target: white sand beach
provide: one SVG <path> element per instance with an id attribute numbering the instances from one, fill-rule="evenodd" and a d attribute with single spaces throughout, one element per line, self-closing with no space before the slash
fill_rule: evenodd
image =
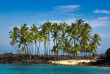
<path id="1" fill-rule="evenodd" d="M 96 62 L 96 60 L 59 60 L 57 61 L 48 61 L 54 64 L 55 64 L 68 65 L 78 65 L 80 63 L 84 63 L 82 62 L 87 63 L 92 62 Z"/>

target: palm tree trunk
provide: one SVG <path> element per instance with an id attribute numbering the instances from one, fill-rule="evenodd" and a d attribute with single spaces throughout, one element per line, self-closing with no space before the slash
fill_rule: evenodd
<path id="1" fill-rule="evenodd" d="M 22 54 L 21 53 L 21 51 L 18 45 L 18 42 L 17 45 L 18 53 Z"/>
<path id="2" fill-rule="evenodd" d="M 55 37 L 54 39 L 54 47 L 55 45 Z M 55 56 L 55 53 L 54 54 Z"/>
<path id="3" fill-rule="evenodd" d="M 37 54 L 39 53 L 40 43 L 39 41 L 39 45 L 38 49 Z"/>
<path id="4" fill-rule="evenodd" d="M 55 45 L 55 39 L 54 41 L 54 47 Z"/>
<path id="5" fill-rule="evenodd" d="M 33 53 L 33 42 L 32 44 L 32 55 Z"/>
<path id="6" fill-rule="evenodd" d="M 28 45 L 27 48 L 27 54 L 29 54 L 28 51 Z"/>
<path id="7" fill-rule="evenodd" d="M 49 42 L 49 56 L 50 54 L 50 40 Z"/>
<path id="8" fill-rule="evenodd" d="M 35 55 L 36 53 L 36 49 L 37 51 L 36 46 L 37 48 L 37 43 L 35 43 Z"/>
<path id="9" fill-rule="evenodd" d="M 50 39 L 49 41 L 49 56 L 50 54 Z M 50 35 L 50 34 L 48 31 L 48 39 Z"/>
<path id="10" fill-rule="evenodd" d="M 45 42 L 45 56 L 46 54 L 46 40 Z"/>
<path id="11" fill-rule="evenodd" d="M 46 54 L 46 40 L 45 42 L 45 56 Z"/>
<path id="12" fill-rule="evenodd" d="M 46 53 L 48 56 L 48 43 L 47 46 L 47 53 Z"/>
<path id="13" fill-rule="evenodd" d="M 63 52 L 63 58 L 64 56 L 64 50 Z"/>
<path id="14" fill-rule="evenodd" d="M 56 39 L 56 46 L 57 44 L 57 37 Z M 58 56 L 58 52 L 57 50 L 57 54 Z"/>
<path id="15" fill-rule="evenodd" d="M 30 46 L 32 45 L 29 45 L 29 53 L 31 54 Z"/>
<path id="16" fill-rule="evenodd" d="M 33 44 L 31 42 L 31 53 L 33 53 Z"/>
<path id="17" fill-rule="evenodd" d="M 67 48 L 66 50 L 66 56 L 67 54 Z"/>
<path id="18" fill-rule="evenodd" d="M 25 45 L 24 43 L 25 53 L 26 55 L 26 50 Z"/>
<path id="19" fill-rule="evenodd" d="M 77 51 L 75 47 L 76 44 L 75 39 L 74 37 L 74 46 L 75 50 Z M 77 52 L 76 51 L 76 56 L 77 56 Z"/>
<path id="20" fill-rule="evenodd" d="M 75 43 L 75 38 L 74 41 L 74 48 L 76 44 Z"/>
<path id="21" fill-rule="evenodd" d="M 14 46 L 17 53 L 19 53 L 19 51 L 17 49 L 17 45 L 15 44 Z"/>
<path id="22" fill-rule="evenodd" d="M 39 44 L 39 49 L 40 47 L 40 42 Z M 40 51 L 39 54 L 40 56 Z"/>
<path id="23" fill-rule="evenodd" d="M 44 43 L 44 56 L 45 54 L 45 41 Z"/>

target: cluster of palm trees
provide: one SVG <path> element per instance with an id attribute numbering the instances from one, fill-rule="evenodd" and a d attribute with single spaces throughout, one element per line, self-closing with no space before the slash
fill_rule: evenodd
<path id="1" fill-rule="evenodd" d="M 41 42 L 44 43 L 44 55 L 51 55 L 52 52 L 55 55 L 72 55 L 76 56 L 80 54 L 81 55 L 92 55 L 90 54 L 95 53 L 100 45 L 101 38 L 100 37 L 98 34 L 91 34 L 92 29 L 90 25 L 87 23 L 83 23 L 85 22 L 81 19 L 78 20 L 76 20 L 76 23 L 72 23 L 69 27 L 69 25 L 65 23 L 56 23 L 46 22 L 38 27 L 34 24 L 30 27 L 29 28 L 26 24 L 22 25 L 19 29 L 17 26 L 13 27 L 13 31 L 11 31 L 9 32 L 11 40 L 10 43 L 13 47 L 14 46 L 17 52 L 17 53 L 22 54 L 35 54 L 39 55 L 40 54 L 39 49 L 40 51 L 40 46 Z M 52 49 L 51 47 L 50 49 L 50 44 L 51 46 L 53 45 L 49 43 L 53 39 L 54 44 Z"/>

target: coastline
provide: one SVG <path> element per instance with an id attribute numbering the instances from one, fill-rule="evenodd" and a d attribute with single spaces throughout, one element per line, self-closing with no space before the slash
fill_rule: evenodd
<path id="1" fill-rule="evenodd" d="M 53 55 L 23 55 L 8 53 L 4 53 L 6 54 L 0 54 L 0 64 L 49 64 L 60 65 L 64 65 L 79 66 L 89 66 L 104 67 L 110 67 L 110 60 L 108 59 L 106 59 L 105 55 L 98 55 L 90 57 L 90 56 L 83 57 L 79 56 L 71 56 L 67 55 L 63 56 L 61 55 L 57 56 Z"/>

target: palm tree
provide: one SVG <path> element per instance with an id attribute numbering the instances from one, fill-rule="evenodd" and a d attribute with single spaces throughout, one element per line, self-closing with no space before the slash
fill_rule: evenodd
<path id="1" fill-rule="evenodd" d="M 79 32 L 79 36 L 80 35 L 82 26 L 82 23 L 85 22 L 81 19 L 77 20 L 76 21 L 77 28 Z"/>
<path id="2" fill-rule="evenodd" d="M 54 51 L 54 55 L 59 53 L 58 52 L 58 51 L 60 48 L 59 44 L 60 45 L 58 42 L 57 45 L 53 46 L 53 49 L 51 50 L 52 54 Z"/>
<path id="3" fill-rule="evenodd" d="M 58 38 L 59 42 L 61 46 L 62 51 L 63 51 L 65 51 L 62 49 L 62 46 L 64 46 L 64 42 L 67 38 L 66 33 L 61 34 Z M 64 54 L 64 52 L 63 52 L 63 56 Z"/>
<path id="4" fill-rule="evenodd" d="M 13 26 L 13 31 L 11 31 L 9 32 L 10 36 L 10 37 L 12 40 L 10 42 L 11 45 L 14 46 L 17 52 L 17 53 L 21 53 L 21 51 L 19 49 L 18 45 L 19 41 L 18 36 L 19 38 L 19 28 L 15 26 L 14 28 Z"/>
<path id="5" fill-rule="evenodd" d="M 49 56 L 50 54 L 50 37 L 49 39 L 50 35 L 51 27 L 51 22 L 45 22 L 42 27 L 43 30 L 47 31 L 48 35 L 48 41 L 49 43 L 47 47 L 49 46 Z M 47 50 L 48 50 L 48 49 L 47 48 Z"/>
<path id="6" fill-rule="evenodd" d="M 67 31 L 70 38 L 69 41 L 69 43 L 70 41 L 72 46 L 73 44 L 74 42 L 74 51 L 75 49 L 76 39 L 78 41 L 79 38 L 78 37 L 79 32 L 78 32 L 76 23 L 72 23 L 71 26 L 68 26 L 68 30 Z M 71 51 L 72 53 L 72 50 Z"/>
<path id="7" fill-rule="evenodd" d="M 84 24 L 81 31 L 81 35 L 80 44 L 82 48 L 82 50 L 84 53 L 85 56 L 85 52 L 86 50 L 85 49 L 87 44 L 89 44 L 86 42 L 90 41 L 91 36 L 90 35 L 91 29 L 88 23 L 88 27 L 87 24 Z"/>
<path id="8" fill-rule="evenodd" d="M 37 43 L 36 45 L 37 42 L 36 37 L 38 37 L 34 35 L 37 35 L 38 29 L 36 25 L 34 23 L 31 27 L 31 30 L 30 28 L 32 35 L 33 39 L 32 40 L 32 44 L 31 42 L 32 46 L 32 54 L 33 52 L 33 41 L 34 39 L 35 47 L 35 53 L 36 51 L 36 47 Z"/>
<path id="9" fill-rule="evenodd" d="M 90 43 L 89 42 L 89 46 L 90 52 L 95 53 L 97 51 L 98 47 L 98 44 L 100 46 L 101 37 L 97 34 L 94 34 L 92 37 L 92 39 Z"/>
<path id="10" fill-rule="evenodd" d="M 67 53 L 70 53 L 72 47 L 69 41 L 66 39 L 64 43 L 64 44 L 63 48 L 66 53 L 67 56 Z"/>
<path id="11" fill-rule="evenodd" d="M 90 55 L 92 54 L 90 53 L 95 53 L 97 51 L 98 47 L 96 44 L 95 46 L 93 42 L 90 42 L 88 47 Z"/>
<path id="12" fill-rule="evenodd" d="M 25 25 L 21 26 L 20 31 L 20 44 L 22 44 L 25 50 L 25 55 L 26 53 L 26 47 L 27 43 L 26 45 L 27 40 L 26 42 L 26 36 L 28 33 L 29 27 L 28 29 L 27 24 L 23 24 Z"/>
<path id="13" fill-rule="evenodd" d="M 60 26 L 56 23 L 53 23 L 52 26 L 52 31 L 51 29 L 52 34 L 52 38 L 55 38 L 53 39 L 54 43 L 54 47 L 55 45 L 55 40 L 56 42 L 56 46 L 57 44 L 58 38 L 60 30 Z"/>
<path id="14" fill-rule="evenodd" d="M 26 42 L 27 50 L 27 54 L 31 54 L 30 46 L 33 38 L 31 33 L 30 32 L 29 30 L 28 33 L 26 35 Z"/>
<path id="15" fill-rule="evenodd" d="M 44 49 L 44 54 L 47 55 L 46 49 L 46 45 L 48 42 L 48 36 L 47 36 L 45 31 L 41 32 L 43 33 L 43 37 L 44 45 L 45 51 Z"/>
<path id="16" fill-rule="evenodd" d="M 35 48 L 35 55 L 36 53 L 36 49 L 37 51 L 36 47 L 37 47 L 38 35 L 39 37 L 38 32 L 36 32 L 34 36 Z"/>
<path id="17" fill-rule="evenodd" d="M 39 50 L 41 41 L 43 41 L 43 33 L 44 32 L 40 31 L 39 30 L 37 39 L 39 43 L 39 46 L 36 47 L 38 48 L 37 55 L 39 53 L 40 54 Z"/>
<path id="18" fill-rule="evenodd" d="M 81 46 L 77 43 L 75 46 L 75 48 L 77 51 L 76 56 L 78 52 L 79 55 L 80 53 L 81 55 Z"/>
<path id="19" fill-rule="evenodd" d="M 81 33 L 83 25 L 83 21 L 84 22 L 82 19 L 79 19 L 75 21 L 77 22 L 72 24 L 73 29 L 75 26 L 78 32 L 78 39 L 80 43 L 80 41 Z"/>
<path id="20" fill-rule="evenodd" d="M 93 38 L 92 36 L 92 41 L 94 45 L 99 45 L 100 46 L 99 40 L 100 41 L 101 41 L 101 37 L 97 34 L 94 34 Z"/>
<path id="21" fill-rule="evenodd" d="M 74 41 L 74 47 L 76 43 L 76 40 L 78 40 L 78 36 L 77 38 L 78 32 L 76 28 L 73 28 L 69 34 L 70 38 L 71 42 L 72 40 L 72 45 Z"/>
<path id="22" fill-rule="evenodd" d="M 59 29 L 60 29 L 62 33 L 66 33 L 67 29 L 67 25 L 64 21 L 64 23 L 60 23 L 59 26 L 60 26 Z"/>
<path id="23" fill-rule="evenodd" d="M 52 26 L 52 38 L 54 38 L 53 42 L 54 40 L 54 47 L 55 45 L 55 41 L 56 39 L 56 44 L 57 46 L 57 41 L 59 34 L 60 30 L 60 27 L 57 23 L 53 23 Z"/>

